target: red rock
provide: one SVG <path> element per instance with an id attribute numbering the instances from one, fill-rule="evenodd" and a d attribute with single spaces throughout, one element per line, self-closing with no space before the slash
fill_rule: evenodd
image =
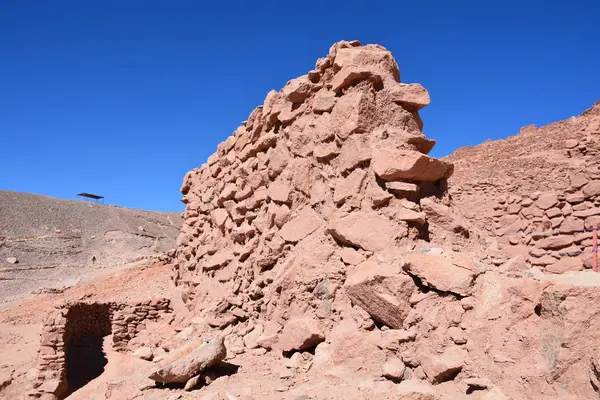
<path id="1" fill-rule="evenodd" d="M 341 172 L 345 172 L 353 169 L 362 164 L 371 160 L 372 154 L 368 136 L 364 135 L 355 135 L 347 139 L 342 146 L 341 152 L 337 159 Z"/>
<path id="2" fill-rule="evenodd" d="M 418 277 L 425 286 L 429 286 L 441 291 L 455 293 L 464 296 L 471 294 L 473 281 L 477 275 L 474 269 L 470 269 L 462 266 L 456 265 L 446 255 L 433 255 L 415 252 L 403 255 L 406 263 L 402 268 L 411 275 Z"/>
<path id="3" fill-rule="evenodd" d="M 321 91 L 317 93 L 313 102 L 313 110 L 316 112 L 330 112 L 334 107 L 337 100 L 335 93 L 331 92 L 323 92 Z"/>
<path id="4" fill-rule="evenodd" d="M 442 178 L 448 178 L 453 173 L 453 166 L 443 161 L 431 158 L 419 152 L 407 150 L 389 149 L 375 149 L 373 152 L 372 168 L 379 177 L 387 181 L 406 179 L 425 182 L 435 182 Z"/>
<path id="5" fill-rule="evenodd" d="M 557 260 L 557 259 L 547 254 L 541 257 L 532 259 L 530 262 L 532 265 L 543 266 L 554 264 Z"/>
<path id="6" fill-rule="evenodd" d="M 586 218 L 591 216 L 600 215 L 600 208 L 599 208 L 593 207 L 595 208 L 590 208 L 582 210 L 575 211 L 573 212 L 573 216 L 579 218 Z"/>
<path id="7" fill-rule="evenodd" d="M 366 176 L 366 171 L 360 169 L 356 169 L 345 178 L 340 179 L 335 187 L 333 199 L 336 204 L 341 204 L 347 199 L 354 196 L 359 195 L 361 187 Z"/>
<path id="8" fill-rule="evenodd" d="M 313 167 L 310 159 L 296 158 L 291 163 L 290 167 L 292 170 L 291 178 L 292 178 L 291 182 L 295 189 L 301 192 L 306 196 L 310 196 L 312 185 L 312 171 Z"/>
<path id="9" fill-rule="evenodd" d="M 580 258 L 574 257 L 566 257 L 561 259 L 557 262 L 553 264 L 546 266 L 545 271 L 552 273 L 559 274 L 572 271 L 580 271 L 584 269 L 583 262 Z"/>
<path id="10" fill-rule="evenodd" d="M 418 212 L 408 209 L 401 207 L 394 209 L 394 218 L 398 220 L 406 221 L 410 222 L 414 222 L 422 226 L 426 221 L 426 214 L 422 212 Z"/>
<path id="11" fill-rule="evenodd" d="M 352 248 L 348 247 L 343 247 L 345 248 L 340 249 L 338 253 L 344 263 L 352 265 L 356 265 L 364 261 L 364 256 L 363 256 L 356 250 Z"/>
<path id="12" fill-rule="evenodd" d="M 585 175 L 580 173 L 581 174 L 574 174 L 570 176 L 570 181 L 571 187 L 578 188 L 580 188 L 584 186 L 588 181 L 588 180 Z"/>
<path id="13" fill-rule="evenodd" d="M 307 74 L 302 76 L 288 81 L 286 85 L 282 88 L 281 93 L 286 99 L 293 103 L 300 103 L 304 101 L 310 95 L 312 90 L 314 86 L 309 80 Z"/>
<path id="14" fill-rule="evenodd" d="M 391 357 L 393 358 L 388 359 L 383 366 L 382 371 L 383 376 L 394 381 L 399 381 L 403 379 L 404 373 L 406 368 L 402 360 L 396 357 Z"/>
<path id="15" fill-rule="evenodd" d="M 400 75 L 398 67 L 390 52 L 380 47 L 371 47 L 363 46 L 361 47 L 342 48 L 337 51 L 335 57 L 333 64 L 335 69 L 341 70 L 345 67 L 353 66 L 364 67 L 370 67 L 367 69 L 384 74 L 385 78 L 396 82 L 400 82 Z"/>
<path id="16" fill-rule="evenodd" d="M 418 193 L 419 188 L 417 184 L 412 183 L 396 181 L 386 182 L 385 185 L 387 190 L 394 193 L 396 192 L 412 194 Z"/>
<path id="17" fill-rule="evenodd" d="M 590 229 L 597 225 L 600 226 L 600 216 L 596 215 L 597 216 L 593 216 L 587 217 L 584 221 L 584 226 L 586 229 Z"/>
<path id="18" fill-rule="evenodd" d="M 340 95 L 344 89 L 357 83 L 364 80 L 368 80 L 374 82 L 377 86 L 381 86 L 383 79 L 380 74 L 367 67 L 363 67 L 354 65 L 344 66 L 339 72 L 337 72 L 331 82 L 331 90 Z"/>
<path id="19" fill-rule="evenodd" d="M 281 350 L 286 352 L 296 350 L 303 350 L 314 346 L 324 341 L 325 337 L 317 320 L 303 317 L 304 318 L 293 318 L 288 321 L 279 335 L 276 347 Z"/>
<path id="20" fill-rule="evenodd" d="M 542 239 L 536 243 L 536 246 L 545 249 L 559 249 L 570 246 L 573 243 L 574 239 L 572 235 L 560 235 L 558 236 L 553 236 Z"/>
<path id="21" fill-rule="evenodd" d="M 327 142 L 316 146 L 314 149 L 313 154 L 318 160 L 326 160 L 336 156 L 340 153 L 340 150 L 335 142 Z"/>
<path id="22" fill-rule="evenodd" d="M 243 341 L 246 348 L 253 349 L 259 347 L 258 342 L 259 338 L 263 335 L 264 329 L 263 325 L 257 325 L 252 331 L 246 334 L 243 338 Z"/>
<path id="23" fill-rule="evenodd" d="M 557 231 L 562 234 L 575 233 L 582 232 L 584 229 L 584 224 L 582 220 L 574 217 L 567 217 L 562 223 Z"/>
<path id="24" fill-rule="evenodd" d="M 594 197 L 600 195 L 600 180 L 592 180 L 583 187 L 582 190 L 585 197 L 586 198 Z"/>
<path id="25" fill-rule="evenodd" d="M 225 265 L 231 261 L 234 257 L 233 253 L 227 249 L 223 249 L 212 256 L 207 260 L 205 268 L 209 270 L 219 268 Z"/>
<path id="26" fill-rule="evenodd" d="M 327 231 L 339 242 L 349 245 L 356 246 L 369 251 L 377 251 L 392 248 L 395 244 L 395 239 L 400 233 L 394 223 L 387 218 L 371 211 L 356 211 L 342 217 L 330 221 Z M 364 228 L 369 226 L 369 230 Z"/>
<path id="27" fill-rule="evenodd" d="M 270 171 L 269 176 L 273 177 L 279 175 L 285 168 L 288 164 L 290 159 L 292 158 L 286 146 L 281 141 L 275 148 L 271 153 L 269 157 L 269 163 L 268 167 Z"/>
<path id="28" fill-rule="evenodd" d="M 399 400 L 441 400 L 441 398 L 436 392 L 433 386 L 427 382 L 411 379 L 402 382 L 395 387 L 397 391 Z"/>
<path id="29" fill-rule="evenodd" d="M 334 327 L 329 336 L 331 342 L 329 347 L 331 358 L 334 364 L 342 364 L 351 362 L 353 360 L 357 360 L 362 363 L 371 362 L 375 365 L 382 365 L 385 361 L 385 353 L 379 349 L 376 344 L 378 339 L 377 332 L 367 332 L 360 330 L 356 323 L 350 320 L 343 320 Z"/>
<path id="30" fill-rule="evenodd" d="M 429 381 L 435 384 L 454 379 L 454 378 L 463 368 L 467 356 L 467 352 L 458 346 L 452 346 L 444 350 L 443 354 L 437 354 L 430 351 L 423 351 L 419 356 L 420 363 Z"/>
<path id="31" fill-rule="evenodd" d="M 565 146 L 566 148 L 571 149 L 576 147 L 580 144 L 579 143 L 576 139 L 569 139 L 565 141 Z"/>
<path id="32" fill-rule="evenodd" d="M 539 197 L 536 202 L 537 207 L 538 207 L 543 210 L 546 210 L 551 208 L 558 204 L 558 199 L 556 193 L 552 192 L 548 192 L 546 193 L 542 193 Z"/>
<path id="33" fill-rule="evenodd" d="M 283 204 L 276 208 L 273 220 L 275 224 L 278 228 L 282 228 L 287 221 L 288 221 L 291 215 L 291 211 L 289 207 L 287 205 Z"/>
<path id="34" fill-rule="evenodd" d="M 298 132 L 294 132 L 290 133 L 290 138 L 289 142 L 290 152 L 295 155 L 301 157 L 306 157 L 312 153 L 315 147 L 315 145 L 309 135 L 302 131 Z"/>
<path id="35" fill-rule="evenodd" d="M 314 137 L 321 142 L 325 142 L 330 141 L 335 138 L 335 134 L 331 126 L 332 122 L 331 114 L 325 113 L 320 115 L 311 122 L 309 124 L 309 129 L 311 129 Z"/>
<path id="36" fill-rule="evenodd" d="M 392 100 L 407 109 L 416 111 L 430 104 L 430 97 L 428 92 L 424 87 L 419 84 L 405 84 L 399 83 L 389 87 L 391 94 Z"/>
<path id="37" fill-rule="evenodd" d="M 256 142 L 254 146 L 254 152 L 258 153 L 263 152 L 272 147 L 276 146 L 278 137 L 274 132 L 270 132 L 260 136 Z"/>
<path id="38" fill-rule="evenodd" d="M 422 210 L 426 215 L 429 222 L 434 224 L 449 231 L 460 233 L 463 237 L 465 232 L 468 234 L 469 230 L 469 225 L 463 218 L 459 216 L 448 207 L 436 201 L 432 198 L 422 198 L 420 201 Z M 506 232 L 512 234 L 512 230 Z"/>
<path id="39" fill-rule="evenodd" d="M 578 192 L 566 194 L 566 201 L 569 203 L 574 204 L 583 202 L 585 198 L 583 192 L 579 191 Z"/>
<path id="40" fill-rule="evenodd" d="M 298 215 L 284 225 L 279 232 L 279 234 L 286 242 L 298 242 L 319 228 L 324 222 L 320 215 L 315 212 L 311 207 L 305 206 L 298 214 Z"/>
<path id="41" fill-rule="evenodd" d="M 225 209 L 220 208 L 212 211 L 211 212 L 211 218 L 214 225 L 221 228 L 224 226 L 225 222 L 229 215 Z"/>
<path id="42" fill-rule="evenodd" d="M 351 134 L 368 132 L 374 123 L 373 119 L 376 114 L 375 109 L 373 94 L 369 93 L 351 92 L 339 98 L 331 113 L 331 125 L 338 137 L 343 140 L 347 139 Z"/>
<path id="43" fill-rule="evenodd" d="M 562 213 L 560 209 L 556 207 L 549 208 L 551 209 L 546 210 L 546 215 L 550 218 L 554 218 L 562 215 Z"/>
<path id="44" fill-rule="evenodd" d="M 352 301 L 366 311 L 377 321 L 391 328 L 401 328 L 404 321 L 411 309 L 409 299 L 414 289 L 414 284 L 411 278 L 401 273 L 401 269 L 391 265 L 381 264 L 374 260 L 370 259 L 358 265 L 348 277 L 344 285 L 345 290 Z"/>
<path id="45" fill-rule="evenodd" d="M 263 116 L 267 116 L 271 114 L 272 108 L 275 103 L 278 99 L 279 95 L 279 93 L 274 90 L 272 90 L 268 92 L 268 93 L 263 104 Z"/>
<path id="46" fill-rule="evenodd" d="M 520 204 L 514 203 L 512 204 L 510 204 L 507 208 L 507 212 L 510 214 L 517 214 L 521 211 L 522 207 Z"/>
<path id="47" fill-rule="evenodd" d="M 282 181 L 277 181 L 270 184 L 267 190 L 267 194 L 269 198 L 276 202 L 283 203 L 288 203 L 290 200 L 291 186 L 288 182 Z"/>
<path id="48" fill-rule="evenodd" d="M 530 255 L 537 258 L 541 257 L 547 254 L 547 251 L 538 248 L 534 248 L 530 250 Z"/>
<path id="49" fill-rule="evenodd" d="M 228 183 L 223 189 L 219 195 L 219 200 L 221 204 L 226 200 L 229 200 L 234 198 L 237 189 L 235 185 L 231 183 Z"/>
<path id="50" fill-rule="evenodd" d="M 307 109 L 307 104 L 303 103 L 300 107 L 295 108 L 293 102 L 287 102 L 284 106 L 281 112 L 277 115 L 277 119 L 283 124 L 288 124 L 295 120 L 298 117 L 304 113 Z"/>

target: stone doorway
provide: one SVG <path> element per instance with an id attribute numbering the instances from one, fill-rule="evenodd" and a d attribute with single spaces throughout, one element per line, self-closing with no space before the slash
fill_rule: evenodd
<path id="1" fill-rule="evenodd" d="M 111 310 L 108 304 L 86 304 L 80 303 L 70 307 L 66 315 L 66 321 L 64 337 L 65 341 L 65 364 L 66 370 L 63 375 L 64 387 L 64 392 L 57 397 L 63 398 L 71 394 L 102 374 L 107 363 L 107 359 L 103 349 L 104 337 L 111 334 Z"/>

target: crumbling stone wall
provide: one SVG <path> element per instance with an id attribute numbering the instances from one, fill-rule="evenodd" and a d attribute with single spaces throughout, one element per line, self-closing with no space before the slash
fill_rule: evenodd
<path id="1" fill-rule="evenodd" d="M 269 92 L 263 105 L 257 108 L 202 166 L 187 173 L 181 188 L 186 206 L 183 228 L 179 237 L 173 274 L 188 307 L 204 317 L 209 326 L 220 327 L 260 317 L 284 323 L 294 315 L 336 318 L 335 294 L 344 283 L 347 271 L 371 256 L 427 241 L 430 236 L 428 217 L 420 202 L 429 195 L 430 204 L 443 202 L 447 179 L 453 172 L 452 164 L 426 156 L 436 142 L 424 136 L 418 111 L 430 103 L 429 95 L 421 85 L 400 83 L 400 71 L 390 52 L 378 45 L 362 45 L 356 41 L 335 43 L 327 57 L 318 60 L 314 71 L 288 82 L 282 90 Z"/>
<path id="2" fill-rule="evenodd" d="M 494 231 L 500 242 L 510 246 L 527 248 L 529 256 L 527 262 L 548 272 L 557 273 L 581 270 L 586 266 L 590 269 L 593 247 L 592 228 L 600 222 L 600 180 L 588 180 L 584 174 L 576 174 L 570 177 L 570 186 L 566 192 L 537 192 L 527 196 L 510 195 L 499 199 L 494 205 Z"/>
<path id="3" fill-rule="evenodd" d="M 105 336 L 113 333 L 113 350 L 124 351 L 129 341 L 145 328 L 145 321 L 153 320 L 172 312 L 169 299 L 153 299 L 133 304 L 86 302 L 68 303 L 59 307 L 47 316 L 40 340 L 40 347 L 37 366 L 33 371 L 36 375 L 31 377 L 33 381 L 33 387 L 28 396 L 35 398 L 42 398 L 53 399 L 60 398 L 68 390 L 67 373 L 67 361 L 69 345 L 79 338 L 91 335 Z"/>
<path id="4" fill-rule="evenodd" d="M 600 153 L 600 101 L 578 116 L 541 127 L 529 126 L 522 128 L 520 134 L 499 141 L 487 141 L 477 146 L 459 149 L 446 159 L 455 164 L 455 172 L 450 180 L 450 191 L 453 205 L 466 218 L 497 239 L 502 251 L 508 253 L 505 259 L 497 258 L 497 264 L 501 264 L 510 256 L 521 255 L 527 266 L 538 267 L 547 272 L 559 273 L 591 267 L 592 235 L 590 230 L 596 222 L 600 222 L 600 165 L 598 161 Z"/>

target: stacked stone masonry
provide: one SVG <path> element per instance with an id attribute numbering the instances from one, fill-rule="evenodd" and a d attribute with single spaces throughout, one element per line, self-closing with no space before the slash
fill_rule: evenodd
<path id="1" fill-rule="evenodd" d="M 35 374 L 32 390 L 28 393 L 31 398 L 60 399 L 67 389 L 66 366 L 69 344 L 80 338 L 90 335 L 106 336 L 112 334 L 112 348 L 117 351 L 126 351 L 128 342 L 145 328 L 145 321 L 154 321 L 172 312 L 169 299 L 157 298 L 133 304 L 111 303 L 68 303 L 59 307 L 47 316 L 40 339 L 40 348 L 38 355 L 37 367 L 33 370 Z"/>
<path id="2" fill-rule="evenodd" d="M 269 91 L 262 106 L 256 108 L 235 132 L 223 142 L 205 164 L 186 175 L 181 189 L 186 206 L 181 234 L 178 239 L 172 278 L 182 291 L 187 307 L 213 327 L 219 328 L 264 318 L 282 326 L 295 315 L 337 319 L 334 303 L 338 289 L 344 285 L 346 272 L 375 254 L 410 248 L 417 241 L 427 242 L 431 236 L 428 215 L 421 203 L 426 197 L 433 210 L 444 206 L 447 179 L 453 172 L 452 164 L 427 156 L 435 142 L 423 136 L 419 110 L 430 103 L 429 94 L 421 85 L 400 83 L 400 71 L 390 52 L 378 45 L 363 45 L 356 41 L 335 43 L 327 57 L 318 60 L 314 71 L 288 82 L 279 92 Z"/>
<path id="3" fill-rule="evenodd" d="M 520 134 L 500 141 L 488 142 L 472 148 L 459 149 L 447 159 L 456 164 L 456 173 L 452 176 L 450 190 L 454 205 L 468 219 L 497 238 L 499 244 L 510 256 L 518 254 L 523 256 L 528 265 L 553 273 L 560 273 L 590 268 L 593 248 L 591 227 L 600 222 L 600 165 L 597 160 L 600 155 L 600 101 L 579 116 L 538 128 L 529 126 L 522 129 Z"/>

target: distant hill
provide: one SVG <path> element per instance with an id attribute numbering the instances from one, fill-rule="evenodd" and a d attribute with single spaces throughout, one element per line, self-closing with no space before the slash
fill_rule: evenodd
<path id="1" fill-rule="evenodd" d="M 100 270 L 133 262 L 165 252 L 173 248 L 181 225 L 180 213 L 152 212 L 82 201 L 66 200 L 25 193 L 0 191 L 0 303 L 42 288 L 56 288 L 73 283 Z"/>

